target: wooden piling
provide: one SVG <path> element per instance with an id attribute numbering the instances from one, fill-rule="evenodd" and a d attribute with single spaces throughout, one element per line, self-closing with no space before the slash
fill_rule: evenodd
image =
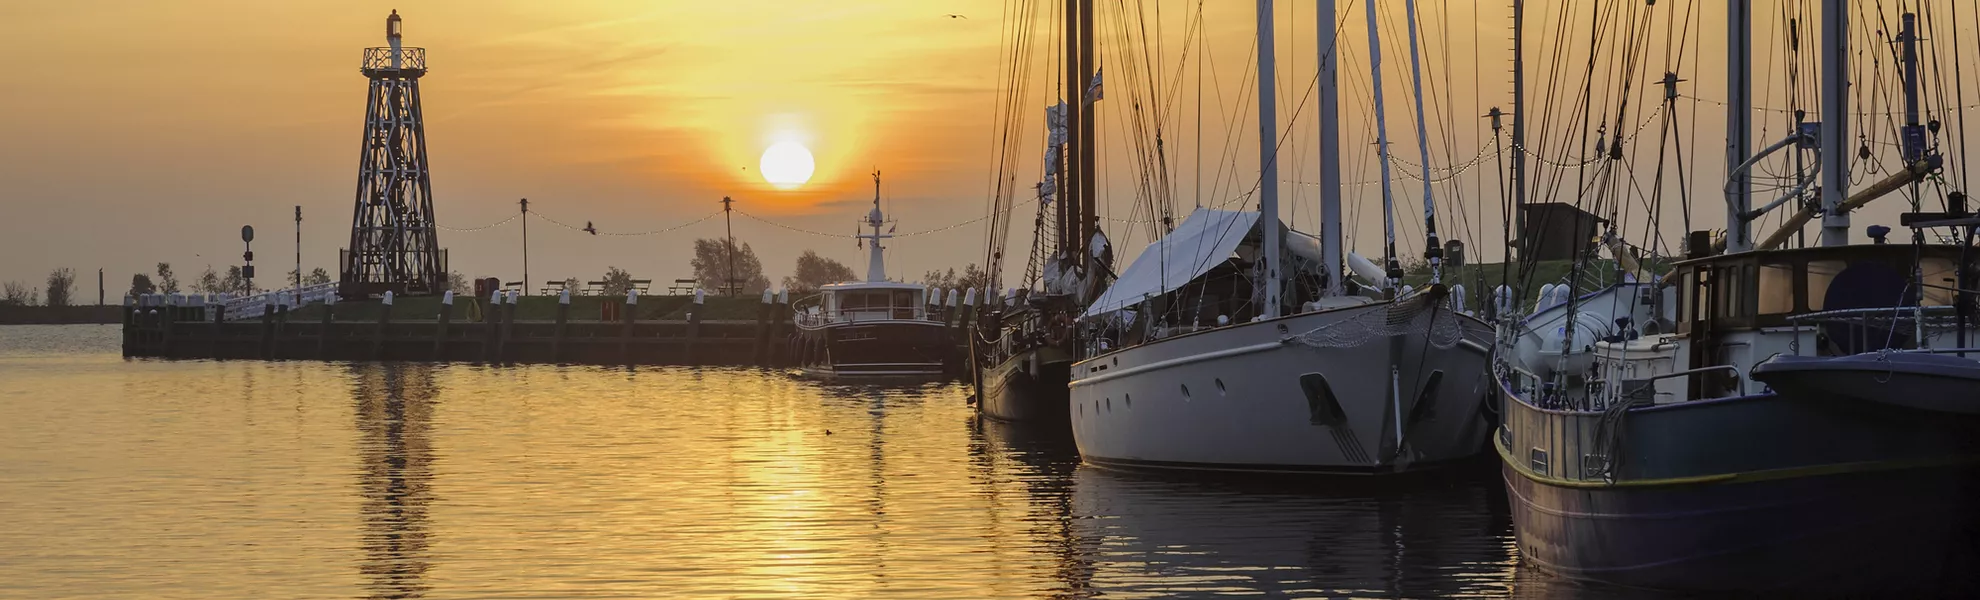
<path id="1" fill-rule="evenodd" d="M 389 325 L 394 302 L 394 297 L 392 292 L 388 290 L 382 296 L 377 324 L 372 337 L 372 347 L 368 357 L 372 360 L 380 360 L 383 356 L 384 342 Z"/>
<path id="2" fill-rule="evenodd" d="M 768 366 L 769 344 L 771 331 L 769 322 L 774 305 L 774 294 L 767 289 L 763 292 L 755 323 L 755 339 L 752 360 L 757 366 Z"/>
<path id="3" fill-rule="evenodd" d="M 682 364 L 697 365 L 702 363 L 695 354 L 696 343 L 700 334 L 700 325 L 704 311 L 705 291 L 698 288 L 695 292 L 693 303 L 688 314 L 688 323 L 682 351 Z"/>
<path id="4" fill-rule="evenodd" d="M 482 311 L 482 321 L 484 326 L 483 361 L 491 363 L 497 362 L 497 358 L 499 330 L 497 326 L 504 295 L 499 289 L 491 294 L 488 307 Z"/>
<path id="5" fill-rule="evenodd" d="M 519 294 L 512 290 L 507 296 L 502 312 L 496 351 L 497 361 L 506 363 L 508 359 L 508 343 L 513 335 L 513 326 L 515 315 L 519 301 Z"/>
<path id="6" fill-rule="evenodd" d="M 454 291 L 447 291 L 443 295 L 437 316 L 437 323 L 432 350 L 432 359 L 437 361 L 446 359 L 446 350 L 454 307 Z"/>
<path id="7" fill-rule="evenodd" d="M 329 360 L 338 338 L 337 333 L 337 328 L 334 317 L 335 294 L 331 294 L 324 299 L 319 319 L 319 328 L 317 350 L 319 360 Z"/>
<path id="8" fill-rule="evenodd" d="M 562 290 L 559 296 L 559 301 L 555 314 L 555 324 L 551 346 L 550 358 L 552 362 L 564 362 L 563 349 L 565 340 L 567 336 L 568 318 L 571 298 L 569 288 Z"/>
<path id="9" fill-rule="evenodd" d="M 637 305 L 637 290 L 627 292 L 627 296 L 622 305 L 621 311 L 620 354 L 623 364 L 634 364 L 631 349 L 635 316 Z"/>

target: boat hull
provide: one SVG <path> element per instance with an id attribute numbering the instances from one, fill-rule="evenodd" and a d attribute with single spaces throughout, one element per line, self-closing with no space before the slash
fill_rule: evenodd
<path id="1" fill-rule="evenodd" d="M 1925 417 L 1928 413 L 1816 398 L 1767 394 L 1633 409 L 1621 418 L 1614 447 L 1603 441 L 1602 413 L 1549 411 L 1516 400 L 1507 403 L 1507 426 L 1496 441 L 1521 555 L 1530 565 L 1573 579 L 1666 590 L 1863 593 L 1972 591 L 1980 543 L 1974 507 L 1980 496 L 1980 471 L 1975 470 L 1974 421 Z M 1610 454 L 1622 457 L 1619 464 L 1604 466 Z"/>
<path id="2" fill-rule="evenodd" d="M 802 373 L 809 377 L 823 379 L 933 379 L 945 376 L 945 364 L 955 347 L 950 332 L 942 323 L 922 320 L 877 320 L 834 324 L 820 327 L 799 329 L 800 343 L 803 347 Z"/>
<path id="3" fill-rule="evenodd" d="M 1063 424 L 1069 422 L 1071 358 L 1054 349 L 1040 348 L 1019 353 L 982 371 L 983 389 L 978 408 L 984 416 L 1001 421 L 1020 423 Z"/>
<path id="4" fill-rule="evenodd" d="M 1073 365 L 1072 426 L 1082 459 L 1095 465 L 1136 468 L 1328 474 L 1375 474 L 1403 472 L 1466 458 L 1484 450 L 1487 433 L 1481 401 L 1489 390 L 1484 324 L 1437 307 L 1437 318 L 1457 320 L 1464 339 L 1440 349 L 1424 335 L 1386 336 L 1363 340 L 1353 347 L 1313 347 L 1288 338 L 1355 319 L 1381 318 L 1390 303 L 1348 307 L 1214 329 L 1127 348 Z"/>

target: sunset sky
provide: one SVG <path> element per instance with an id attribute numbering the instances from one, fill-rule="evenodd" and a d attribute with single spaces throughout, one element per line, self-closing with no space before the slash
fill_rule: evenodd
<path id="1" fill-rule="evenodd" d="M 362 48 L 383 45 L 383 19 L 394 8 L 405 18 L 406 45 L 427 48 L 431 72 L 421 81 L 438 222 L 469 229 L 503 220 L 524 196 L 542 216 L 607 232 L 649 232 L 704 217 L 732 195 L 739 209 L 803 230 L 848 235 L 872 194 L 870 172 L 884 171 L 886 208 L 906 233 L 982 218 L 995 165 L 999 57 L 1010 31 L 1028 27 L 1039 37 L 1017 174 L 1023 185 L 1036 181 L 1043 108 L 1055 93 L 1053 2 L 1029 25 L 1008 18 L 1006 2 L 983 0 L 652 2 L 145 2 L 85 1 L 0 4 L 0 50 L 15 58 L 0 85 L 1 278 L 39 285 L 50 267 L 69 266 L 82 275 L 77 296 L 94 300 L 96 268 L 105 269 L 113 302 L 136 273 L 168 260 L 187 283 L 209 264 L 220 271 L 240 260 L 239 226 L 255 225 L 262 284 L 293 267 L 292 206 L 303 206 L 303 267 L 336 271 L 335 252 L 347 244 L 366 86 L 357 68 Z M 1117 73 L 1122 53 L 1144 53 L 1164 70 L 1165 141 L 1178 211 L 1203 203 L 1243 202 L 1257 175 L 1255 101 L 1248 92 L 1254 19 L 1253 2 L 1203 2 L 1209 51 L 1204 79 L 1181 65 L 1187 23 L 1197 2 L 1103 2 L 1102 66 Z M 1426 2 L 1422 21 L 1434 166 L 1467 165 L 1493 138 L 1478 115 L 1494 104 L 1510 109 L 1508 9 L 1502 3 Z M 1629 146 L 1640 186 L 1648 186 L 1661 121 L 1651 121 L 1672 30 L 1692 36 L 1677 70 L 1687 80 L 1679 123 L 1693 171 L 1697 227 L 1719 227 L 1725 117 L 1712 100 L 1724 99 L 1723 5 L 1698 1 L 1696 25 L 1667 28 L 1668 2 L 1658 5 L 1630 109 L 1643 134 Z M 593 236 L 532 220 L 530 279 L 595 278 L 612 265 L 658 281 L 687 276 L 692 239 L 723 235 L 719 217 L 663 236 Z M 1314 162 L 1312 110 L 1298 108 L 1312 80 L 1316 22 L 1311 2 L 1279 2 L 1278 42 L 1283 194 L 1295 227 L 1315 230 Z M 1341 0 L 1344 158 L 1355 245 L 1363 254 L 1379 254 L 1379 195 L 1374 168 L 1363 5 Z M 1136 93 L 1111 80 L 1101 110 L 1102 213 L 1128 220 L 1136 193 L 1128 115 Z M 1445 236 L 1498 244 L 1497 170 L 1490 155 L 1438 188 L 1439 205 L 1463 207 L 1464 217 L 1445 215 Z M 1402 3 L 1381 5 L 1389 132 L 1398 158 L 1417 163 Z M 1590 37 L 1583 21 L 1556 35 L 1558 14 L 1534 9 L 1530 85 L 1578 86 Z M 735 235 L 755 248 L 774 282 L 806 248 L 857 266 L 863 257 L 852 241 L 775 227 L 736 215 Z M 923 271 L 982 260 L 984 227 L 979 222 L 935 235 L 897 240 L 889 257 L 889 275 L 917 281 Z M 475 232 L 440 231 L 454 269 L 470 276 L 521 277 L 520 229 L 514 224 Z M 1756 94 L 1765 106 L 1787 106 L 1784 13 L 1756 4 Z M 798 142 L 815 156 L 816 172 L 807 183 L 782 190 L 763 181 L 757 158 L 780 140 Z M 1396 204 L 1406 252 L 1415 253 L 1422 184 L 1395 173 Z M 1598 67 L 1597 99 L 1618 98 L 1620 65 Z M 1546 144 L 1566 139 L 1569 97 L 1558 95 L 1548 110 L 1559 116 Z M 1150 240 L 1134 226 L 1108 225 L 1128 255 Z M 1029 214 L 1019 214 L 1010 241 L 1017 263 L 1029 239 Z M 1812 32 L 1806 38 L 1804 88 L 1814 79 Z M 1951 39 L 1947 0 L 1938 6 L 1940 39 Z M 1779 137 L 1785 116 L 1774 112 L 1760 137 Z M 1963 12 L 1961 40 L 1980 40 Z M 1967 82 L 1969 103 L 1980 98 L 1980 78 Z M 1604 44 L 1622 45 L 1621 22 Z M 1937 62 L 1950 73 L 1951 50 Z"/>

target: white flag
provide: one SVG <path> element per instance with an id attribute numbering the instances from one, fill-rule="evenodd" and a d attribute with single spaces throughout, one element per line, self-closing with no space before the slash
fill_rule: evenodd
<path id="1" fill-rule="evenodd" d="M 1093 102 L 1104 98 L 1102 79 L 1103 68 L 1098 69 L 1090 82 L 1085 95 L 1084 103 L 1089 104 Z"/>

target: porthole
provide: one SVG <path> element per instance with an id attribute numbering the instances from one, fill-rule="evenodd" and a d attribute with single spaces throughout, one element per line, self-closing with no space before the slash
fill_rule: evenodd
<path id="1" fill-rule="evenodd" d="M 1189 389 L 1186 384 L 1182 384 L 1180 388 L 1182 395 L 1185 400 L 1191 400 L 1191 394 Z"/>
<path id="2" fill-rule="evenodd" d="M 1105 399 L 1105 407 L 1108 412 L 1111 412 L 1111 397 Z"/>
<path id="3" fill-rule="evenodd" d="M 1227 389 L 1225 384 L 1220 378 L 1216 378 L 1214 381 L 1220 396 L 1227 395 Z"/>

